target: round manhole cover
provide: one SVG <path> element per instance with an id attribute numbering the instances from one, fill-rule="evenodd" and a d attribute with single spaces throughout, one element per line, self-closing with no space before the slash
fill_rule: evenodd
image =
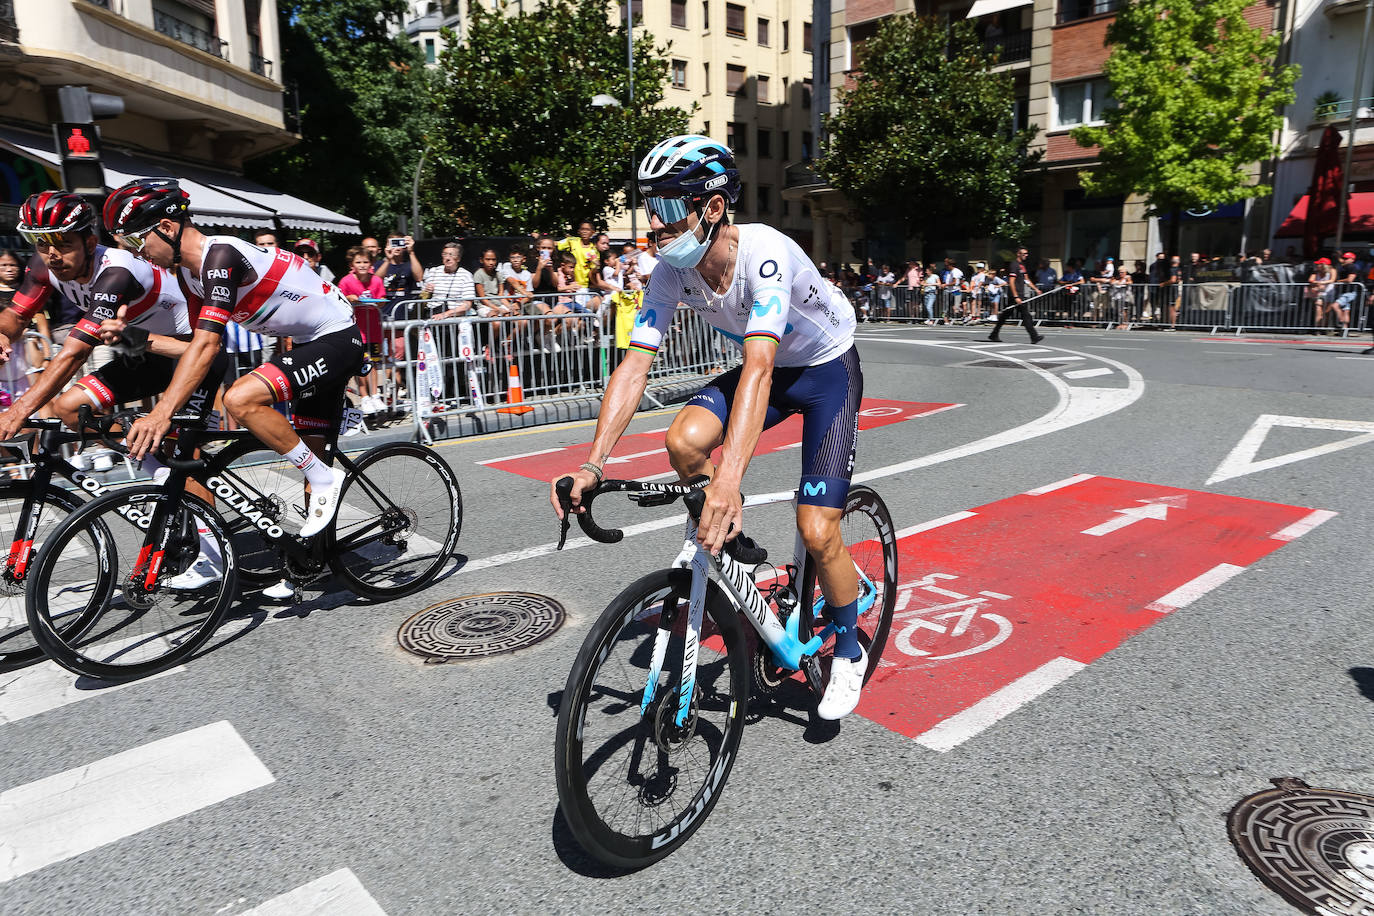
<path id="1" fill-rule="evenodd" d="M 1228 821 L 1229 836 L 1245 861 L 1260 879 L 1305 912 L 1330 916 L 1362 916 L 1374 912 L 1374 797 L 1329 789 L 1314 789 L 1295 777 L 1272 780 L 1277 788 L 1246 797 L 1231 811 Z"/>
<path id="2" fill-rule="evenodd" d="M 498 592 L 460 597 L 428 607 L 409 618 L 399 629 L 398 640 L 402 648 L 431 660 L 448 660 L 477 658 L 511 652 L 537 643 L 553 633 L 561 626 L 565 616 L 563 606 L 548 597 L 532 593 Z"/>

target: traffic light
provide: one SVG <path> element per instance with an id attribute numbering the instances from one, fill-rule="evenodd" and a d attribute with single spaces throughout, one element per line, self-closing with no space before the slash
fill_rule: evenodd
<path id="1" fill-rule="evenodd" d="M 103 195 L 105 186 L 98 128 L 94 122 L 98 119 L 115 117 L 124 112 L 124 102 L 122 97 L 92 92 L 80 86 L 63 86 L 57 90 L 62 121 L 53 126 L 55 145 L 61 161 L 62 183 L 65 189 L 82 194 Z"/>

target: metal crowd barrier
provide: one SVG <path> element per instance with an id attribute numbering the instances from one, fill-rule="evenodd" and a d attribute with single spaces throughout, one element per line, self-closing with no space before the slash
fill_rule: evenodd
<path id="1" fill-rule="evenodd" d="M 1249 283 L 1226 281 L 1179 284 L 1123 284 L 1088 281 L 1040 290 L 1026 301 L 1037 324 L 1119 327 L 1171 327 L 1240 333 L 1249 330 L 1329 332 L 1342 335 L 1370 329 L 1371 289 L 1364 283 L 1334 283 L 1319 292 L 1307 283 Z M 930 292 L 895 286 L 887 308 L 878 300 L 869 304 L 871 319 L 932 324 L 966 324 L 988 320 L 1012 303 L 1004 287 L 1000 296 L 957 294 L 943 288 Z"/>
<path id="2" fill-rule="evenodd" d="M 421 314 L 438 314 L 459 303 L 440 300 L 411 300 L 394 305 L 393 312 L 401 318 L 383 320 L 385 347 L 380 372 L 391 377 L 381 382 L 389 411 L 409 413 L 420 441 L 433 441 L 433 419 L 485 411 L 514 416 L 528 411 L 532 406 L 602 396 L 607 378 L 623 358 L 637 302 L 605 302 L 594 311 L 540 313 L 534 303 L 569 306 L 566 296 L 498 298 L 521 306 L 525 315 L 478 318 L 475 308 L 457 318 L 429 319 Z M 681 306 L 668 330 L 649 374 L 651 399 L 655 388 L 709 377 L 733 366 L 741 357 L 739 346 L 715 331 L 689 308 Z M 511 393 L 517 389 L 521 397 L 517 403 Z"/>

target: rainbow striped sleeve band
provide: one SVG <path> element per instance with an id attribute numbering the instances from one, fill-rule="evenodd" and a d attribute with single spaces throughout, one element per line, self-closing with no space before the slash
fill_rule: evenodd
<path id="1" fill-rule="evenodd" d="M 628 349 L 646 354 L 651 357 L 655 356 L 659 348 L 643 343 L 631 342 Z"/>
<path id="2" fill-rule="evenodd" d="M 748 342 L 755 339 L 770 341 L 776 346 L 780 345 L 780 336 L 768 330 L 755 330 L 748 333 L 744 336 L 744 342 Z"/>

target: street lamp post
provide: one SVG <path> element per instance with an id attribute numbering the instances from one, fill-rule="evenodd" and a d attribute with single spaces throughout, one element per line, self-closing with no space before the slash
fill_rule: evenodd
<path id="1" fill-rule="evenodd" d="M 627 191 L 627 201 L 631 218 L 632 238 L 637 242 L 637 220 L 635 200 L 635 163 L 632 154 L 629 185 Z M 623 107 L 621 102 L 612 96 L 605 94 L 598 94 L 591 99 L 592 107 L 603 108 L 612 107 L 619 108 Z"/>
<path id="2" fill-rule="evenodd" d="M 1341 177 L 1335 247 L 1338 256 L 1343 245 L 1344 231 L 1347 213 L 1347 189 L 1353 185 L 1350 178 L 1356 134 L 1356 128 L 1362 99 L 1365 68 L 1371 34 L 1371 24 L 1374 20 L 1374 0 L 1365 0 L 1365 19 L 1359 59 L 1357 64 L 1355 88 L 1352 99 L 1344 166 Z"/>

